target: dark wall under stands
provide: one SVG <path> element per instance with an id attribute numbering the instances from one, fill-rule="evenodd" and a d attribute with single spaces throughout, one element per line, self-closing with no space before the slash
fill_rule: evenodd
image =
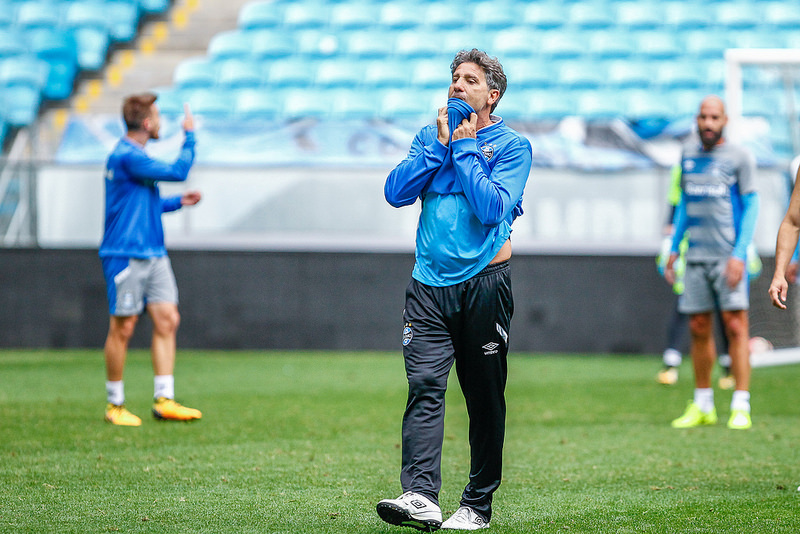
<path id="1" fill-rule="evenodd" d="M 182 321 L 178 338 L 179 348 L 226 349 L 291 349 L 400 350 L 403 298 L 413 264 L 412 254 L 192 251 L 178 250 L 170 253 L 180 292 Z M 673 306 L 672 292 L 656 271 L 653 257 L 516 255 L 511 260 L 516 309 L 511 332 L 512 351 L 607 353 L 660 353 L 663 349 L 666 320 Z M 43 348 L 103 347 L 108 321 L 103 276 L 96 250 L 59 250 L 0 249 L 0 346 Z M 764 301 L 773 259 L 765 258 L 764 274 L 753 283 L 753 307 L 758 307 L 761 321 L 769 322 L 771 330 L 784 331 L 786 339 L 771 339 L 778 345 L 795 343 L 790 314 L 771 309 Z M 149 347 L 149 320 L 142 320 L 132 344 L 136 347 Z M 759 323 L 754 323 L 753 334 L 758 334 Z"/>

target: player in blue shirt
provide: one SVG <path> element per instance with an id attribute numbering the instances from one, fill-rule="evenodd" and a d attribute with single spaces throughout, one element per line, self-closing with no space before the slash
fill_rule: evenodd
<path id="1" fill-rule="evenodd" d="M 718 306 L 722 314 L 735 382 L 728 427 L 734 429 L 751 428 L 749 384 L 750 380 L 749 345 L 749 289 L 746 268 L 747 249 L 753 238 L 759 205 L 755 181 L 755 159 L 748 151 L 725 140 L 723 134 L 727 119 L 724 103 L 717 96 L 708 96 L 701 104 L 696 120 L 701 143 L 686 145 L 681 158 L 681 200 L 677 208 L 672 249 L 665 273 L 668 282 L 675 282 L 675 264 L 685 232 L 689 235 L 683 293 L 679 300 L 680 312 L 690 314 L 691 352 L 695 376 L 694 398 L 682 416 L 671 422 L 674 428 L 686 428 L 714 424 L 717 420 L 711 384 L 711 375 L 716 355 L 712 325 L 712 312 Z"/>
<path id="2" fill-rule="evenodd" d="M 127 426 L 140 426 L 141 420 L 124 407 L 123 371 L 129 343 L 140 315 L 146 310 L 153 323 L 152 346 L 152 361 L 154 372 L 154 417 L 167 420 L 184 420 L 201 419 L 201 411 L 182 406 L 174 400 L 174 370 L 177 330 L 180 318 L 178 310 L 178 289 L 165 247 L 161 214 L 198 203 L 202 195 L 196 191 L 189 191 L 179 196 L 161 198 L 157 182 L 162 181 L 182 182 L 186 180 L 195 156 L 194 121 L 187 105 L 183 124 L 185 139 L 178 158 L 172 165 L 153 159 L 143 150 L 150 139 L 159 139 L 160 117 L 154 93 L 131 95 L 124 100 L 122 112 L 127 132 L 108 157 L 105 170 L 105 231 L 99 251 L 106 281 L 110 315 L 110 324 L 105 346 L 107 404 L 105 418 L 109 423 Z"/>
<path id="3" fill-rule="evenodd" d="M 488 527 L 492 512 L 492 495 L 500 484 L 506 409 L 504 395 L 507 373 L 508 335 L 513 306 L 508 260 L 511 256 L 511 224 L 522 212 L 522 194 L 531 169 L 532 153 L 530 143 L 492 113 L 507 87 L 501 63 L 480 50 L 460 51 L 452 62 L 448 106 L 439 109 L 436 124 L 425 126 L 416 136 L 406 158 L 388 175 L 384 195 L 391 206 L 400 207 L 422 202 L 416 238 L 416 261 L 406 295 L 402 344 L 409 390 L 402 431 L 401 497 L 381 500 L 376 507 L 380 517 L 391 524 L 411 526 L 421 530 L 443 528 L 471 530 Z M 469 437 L 471 460 L 469 479 L 456 512 L 444 523 L 438 501 L 447 379 L 453 363 L 465 398 L 470 422 Z"/>

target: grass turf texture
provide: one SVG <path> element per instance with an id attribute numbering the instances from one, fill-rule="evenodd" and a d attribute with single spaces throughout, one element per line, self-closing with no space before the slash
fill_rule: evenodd
<path id="1" fill-rule="evenodd" d="M 382 523 L 374 511 L 378 499 L 399 495 L 400 423 L 406 395 L 402 357 L 398 354 L 356 353 L 180 352 L 176 376 L 178 399 L 203 411 L 204 420 L 192 423 L 157 422 L 149 415 L 153 378 L 147 353 L 134 351 L 126 367 L 127 406 L 145 420 L 140 428 L 117 427 L 104 423 L 103 363 L 100 351 L 0 351 L 0 532 L 342 533 L 416 532 Z M 800 366 L 754 369 L 752 431 L 732 431 L 725 428 L 731 393 L 717 391 L 718 426 L 676 431 L 668 423 L 682 412 L 692 392 L 691 369 L 685 363 L 678 386 L 665 388 L 654 383 L 659 361 L 653 357 L 516 356 L 511 356 L 504 482 L 496 496 L 491 531 L 498 533 L 553 532 L 800 532 L 798 445 L 800 438 L 797 397 Z M 467 421 L 461 395 L 452 373 L 444 448 L 441 502 L 445 516 L 456 509 L 468 470 Z"/>

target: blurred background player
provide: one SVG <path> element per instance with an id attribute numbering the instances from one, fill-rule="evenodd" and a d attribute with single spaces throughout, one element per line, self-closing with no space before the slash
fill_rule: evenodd
<path id="1" fill-rule="evenodd" d="M 509 268 L 511 224 L 521 213 L 522 194 L 531 169 L 532 151 L 528 140 L 507 126 L 501 118 L 491 114 L 506 89 L 506 77 L 500 62 L 480 50 L 460 51 L 452 62 L 448 106 L 439 109 L 436 124 L 428 125 L 417 134 L 406 158 L 388 175 L 384 196 L 394 208 L 422 202 L 416 238 L 416 261 L 406 293 L 404 316 L 403 351 L 409 390 L 402 428 L 401 497 L 379 501 L 376 511 L 385 522 L 427 530 L 445 529 L 474 530 L 488 527 L 492 513 L 492 496 L 502 479 L 502 454 L 505 430 L 508 335 L 513 308 Z M 443 523 L 438 498 L 441 485 L 441 456 L 444 431 L 445 397 L 449 372 L 454 363 L 469 415 L 470 473 L 457 511 Z"/>
<path id="2" fill-rule="evenodd" d="M 723 134 L 727 121 L 724 104 L 718 96 L 708 96 L 702 102 L 696 119 L 700 143 L 691 143 L 684 148 L 681 160 L 681 200 L 677 209 L 671 253 L 665 272 L 668 282 L 675 283 L 675 263 L 679 256 L 679 248 L 685 232 L 689 232 L 684 291 L 679 300 L 680 312 L 690 314 L 691 351 L 695 378 L 694 397 L 682 416 L 671 422 L 674 428 L 685 428 L 714 424 L 717 420 L 711 377 L 716 352 L 713 331 L 713 312 L 718 305 L 721 310 L 731 358 L 731 366 L 736 383 L 727 427 L 734 429 L 751 428 L 749 383 L 750 379 L 749 344 L 749 288 L 746 266 L 747 249 L 752 240 L 758 213 L 758 196 L 755 185 L 755 158 L 745 149 L 726 141 Z"/>
<path id="3" fill-rule="evenodd" d="M 107 159 L 105 174 L 105 231 L 99 251 L 106 281 L 110 315 L 110 324 L 105 346 L 107 405 L 104 419 L 114 425 L 139 426 L 142 420 L 124 407 L 123 371 L 128 347 L 140 314 L 146 310 L 153 323 L 151 351 L 154 374 L 154 402 L 152 410 L 154 418 L 168 420 L 184 420 L 201 419 L 201 411 L 182 406 L 174 400 L 174 370 L 176 346 L 176 334 L 180 318 L 178 310 L 178 290 L 164 243 L 161 214 L 200 202 L 201 194 L 194 190 L 175 197 L 161 197 L 157 183 L 161 181 L 181 182 L 186 180 L 195 156 L 194 121 L 187 105 L 183 125 L 185 137 L 179 156 L 174 163 L 169 164 L 150 158 L 143 148 L 150 139 L 159 139 L 160 117 L 155 94 L 145 93 L 125 97 L 122 112 L 127 131 Z"/>

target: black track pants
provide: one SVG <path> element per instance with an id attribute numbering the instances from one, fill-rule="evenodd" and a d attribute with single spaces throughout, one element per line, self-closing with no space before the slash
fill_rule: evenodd
<path id="1" fill-rule="evenodd" d="M 492 495 L 501 482 L 506 407 L 504 395 L 507 376 L 508 333 L 513 310 L 513 301 L 508 261 L 489 266 L 470 280 L 449 287 L 431 287 L 412 279 L 407 289 L 404 316 L 403 350 L 409 389 L 407 405 L 403 420 L 401 482 L 403 491 L 416 491 L 437 502 L 441 483 L 441 454 L 444 430 L 445 396 L 449 372 L 454 362 L 469 416 L 469 441 L 471 453 L 469 480 L 461 499 L 461 504 L 469 506 L 490 520 Z"/>

